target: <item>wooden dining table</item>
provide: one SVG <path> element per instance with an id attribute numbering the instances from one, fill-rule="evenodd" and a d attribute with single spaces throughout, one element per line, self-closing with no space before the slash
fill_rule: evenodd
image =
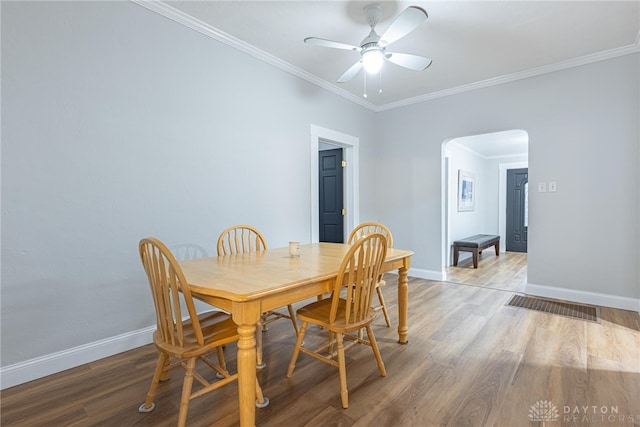
<path id="1" fill-rule="evenodd" d="M 248 253 L 181 261 L 180 264 L 194 297 L 230 313 L 238 328 L 239 337 L 237 358 L 240 426 L 255 426 L 256 368 L 256 329 L 261 313 L 288 305 L 332 291 L 340 265 L 350 245 L 335 243 L 313 243 L 300 245 L 300 257 L 290 257 L 288 247 Z M 398 271 L 398 342 L 405 345 L 408 341 L 408 272 L 413 251 L 397 249 L 388 249 L 382 272 Z"/>

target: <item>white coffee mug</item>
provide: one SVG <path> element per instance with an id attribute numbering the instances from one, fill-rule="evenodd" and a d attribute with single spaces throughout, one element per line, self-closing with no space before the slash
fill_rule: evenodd
<path id="1" fill-rule="evenodd" d="M 290 241 L 289 244 L 289 251 L 290 257 L 299 257 L 300 255 L 300 242 L 296 241 Z"/>

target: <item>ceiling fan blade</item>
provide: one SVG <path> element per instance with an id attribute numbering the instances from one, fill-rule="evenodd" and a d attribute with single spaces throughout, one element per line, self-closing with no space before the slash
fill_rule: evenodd
<path id="1" fill-rule="evenodd" d="M 428 17 L 427 12 L 422 8 L 415 6 L 410 6 L 397 17 L 383 34 L 380 39 L 380 43 L 387 46 L 403 37 L 415 29 L 425 21 Z"/>
<path id="2" fill-rule="evenodd" d="M 417 71 L 421 71 L 426 69 L 431 65 L 432 61 L 430 58 L 425 57 L 416 55 L 401 53 L 397 53 L 385 52 L 385 59 L 400 66 Z"/>
<path id="3" fill-rule="evenodd" d="M 313 37 L 308 37 L 304 39 L 304 43 L 325 47 L 334 48 L 347 50 L 351 50 L 359 52 L 361 49 L 360 47 L 341 43 L 329 40 Z"/>
<path id="4" fill-rule="evenodd" d="M 362 61 L 360 60 L 350 67 L 337 81 L 339 83 L 344 83 L 349 81 L 359 72 L 363 65 L 362 66 Z"/>

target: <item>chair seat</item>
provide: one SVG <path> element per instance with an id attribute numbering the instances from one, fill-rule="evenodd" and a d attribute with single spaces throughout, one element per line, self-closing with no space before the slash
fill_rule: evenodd
<path id="1" fill-rule="evenodd" d="M 190 287 L 178 262 L 167 246 L 156 238 L 151 237 L 141 239 L 139 245 L 140 256 L 149 284 L 155 307 L 157 328 L 153 335 L 153 340 L 159 354 L 152 380 L 145 401 L 137 410 L 142 413 L 152 412 L 155 407 L 154 400 L 160 381 L 168 379 L 170 371 L 179 367 L 185 370 L 183 380 L 178 417 L 178 427 L 182 427 L 186 425 L 189 404 L 190 400 L 206 394 L 237 380 L 238 374 L 231 375 L 227 369 L 224 359 L 223 345 L 240 340 L 237 328 L 228 314 L 216 311 L 197 314 Z M 196 364 L 199 360 L 216 372 L 216 381 L 211 382 L 196 370 Z M 268 405 L 268 399 L 263 396 L 262 391 L 256 379 L 256 406 L 261 407 Z M 217 364 L 208 356 L 215 351 L 217 355 Z M 194 380 L 202 386 L 193 391 Z"/>
<path id="2" fill-rule="evenodd" d="M 173 357 L 185 359 L 209 353 L 218 346 L 237 341 L 237 326 L 228 314 L 215 311 L 211 311 L 198 316 L 204 340 L 204 346 L 199 346 L 190 320 L 183 323 L 184 333 L 184 343 L 182 346 L 178 345 L 168 345 L 162 338 L 159 331 L 156 330 L 153 335 L 155 346 Z"/>
<path id="3" fill-rule="evenodd" d="M 332 298 L 327 298 L 322 300 L 309 304 L 297 310 L 297 317 L 304 321 L 319 325 L 335 332 L 348 332 L 361 329 L 372 323 L 376 316 L 376 311 L 372 308 L 369 309 L 369 316 L 361 322 L 352 322 L 347 324 L 345 317 L 346 307 L 347 302 L 343 299 L 339 299 L 338 304 L 337 316 L 334 323 L 328 323 L 332 304 Z"/>
<path id="4" fill-rule="evenodd" d="M 373 292 L 377 287 L 376 283 L 381 277 L 380 270 L 387 253 L 387 239 L 383 234 L 375 232 L 359 238 L 353 243 L 345 255 L 339 268 L 331 297 L 308 304 L 297 311 L 297 316 L 302 322 L 287 372 L 286 377 L 291 379 L 299 353 L 303 353 L 338 368 L 339 373 L 341 402 L 343 408 L 348 408 L 348 391 L 347 384 L 345 350 L 355 345 L 361 344 L 371 347 L 377 362 L 381 376 L 386 376 L 386 371 L 371 325 L 377 313 L 371 307 Z M 310 323 L 323 327 L 329 331 L 329 341 L 315 349 L 302 347 L 307 328 Z M 344 339 L 351 341 L 348 345 L 344 345 Z M 365 328 L 368 340 L 363 338 Z M 348 333 L 358 331 L 357 336 Z M 346 299 L 338 297 L 345 295 Z"/>

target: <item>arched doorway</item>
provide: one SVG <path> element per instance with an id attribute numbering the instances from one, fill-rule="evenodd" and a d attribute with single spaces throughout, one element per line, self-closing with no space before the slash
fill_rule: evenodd
<path id="1" fill-rule="evenodd" d="M 443 142 L 442 161 L 442 240 L 443 277 L 446 281 L 446 268 L 451 265 L 452 257 L 451 245 L 454 240 L 477 234 L 498 234 L 504 243 L 506 216 L 506 170 L 528 166 L 528 133 L 523 130 L 509 130 L 498 132 L 451 138 Z M 473 210 L 458 210 L 458 182 L 461 170 L 474 176 L 476 191 Z M 500 249 L 504 252 L 504 244 Z"/>

